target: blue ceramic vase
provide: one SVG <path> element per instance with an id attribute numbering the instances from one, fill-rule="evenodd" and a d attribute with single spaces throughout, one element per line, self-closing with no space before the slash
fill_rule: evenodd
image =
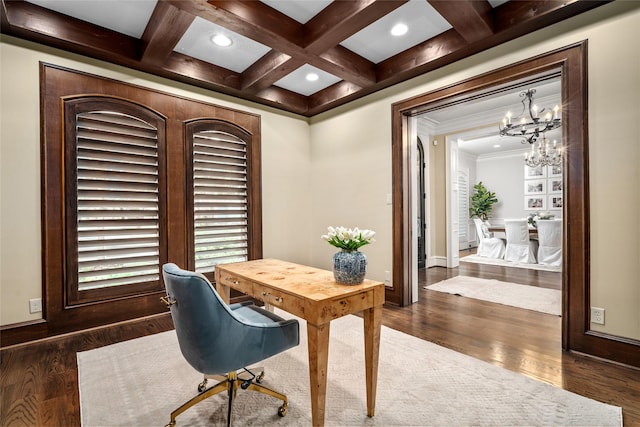
<path id="1" fill-rule="evenodd" d="M 333 274 L 336 282 L 342 284 L 353 285 L 362 283 L 365 277 L 366 273 L 367 259 L 365 254 L 357 251 L 352 251 L 342 250 L 342 251 L 335 253 L 333 257 Z"/>

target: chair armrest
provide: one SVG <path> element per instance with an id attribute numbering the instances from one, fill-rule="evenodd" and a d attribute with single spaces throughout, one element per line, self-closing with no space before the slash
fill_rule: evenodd
<path id="1" fill-rule="evenodd" d="M 229 307 L 232 311 L 245 306 L 249 305 L 253 305 L 253 302 L 251 301 L 242 301 L 242 302 L 231 304 L 230 303 Z"/>
<path id="2" fill-rule="evenodd" d="M 299 322 L 295 319 L 286 319 L 281 317 L 274 313 L 251 304 L 246 304 L 233 309 L 234 312 L 246 325 L 259 327 L 276 328 L 289 325 L 290 324 Z"/>

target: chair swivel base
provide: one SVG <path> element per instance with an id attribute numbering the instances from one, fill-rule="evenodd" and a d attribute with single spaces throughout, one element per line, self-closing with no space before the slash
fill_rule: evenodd
<path id="1" fill-rule="evenodd" d="M 255 379 L 258 384 L 253 381 L 254 377 L 248 378 L 243 378 L 241 373 L 231 372 L 224 376 L 205 376 L 203 382 L 198 385 L 199 394 L 183 404 L 172 412 L 170 418 L 170 422 L 164 427 L 174 427 L 176 424 L 176 417 L 199 402 L 219 393 L 226 391 L 229 399 L 228 405 L 227 426 L 231 425 L 231 411 L 234 398 L 239 387 L 243 389 L 256 391 L 282 400 L 283 404 L 278 408 L 278 416 L 283 417 L 286 415 L 288 407 L 288 401 L 286 396 L 260 384 L 264 376 L 263 370 Z M 215 385 L 206 389 L 207 380 L 209 378 L 221 380 Z"/>

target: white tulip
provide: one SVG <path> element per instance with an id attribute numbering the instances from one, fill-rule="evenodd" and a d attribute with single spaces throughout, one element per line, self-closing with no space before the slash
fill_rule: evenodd
<path id="1" fill-rule="evenodd" d="M 374 241 L 375 232 L 371 230 L 365 229 L 361 230 L 357 227 L 350 229 L 342 226 L 334 227 L 329 226 L 327 234 L 321 236 L 321 238 L 328 241 L 332 245 L 339 248 L 349 250 L 357 250 L 358 248 Z"/>

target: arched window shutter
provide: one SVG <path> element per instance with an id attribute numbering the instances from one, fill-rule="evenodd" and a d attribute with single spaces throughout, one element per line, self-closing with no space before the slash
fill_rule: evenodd
<path id="1" fill-rule="evenodd" d="M 159 280 L 159 219 L 157 131 L 156 127 L 135 117 L 112 111 L 93 111 L 78 114 L 76 122 L 77 164 L 77 178 L 78 276 L 78 288 L 82 290 Z"/>
<path id="2" fill-rule="evenodd" d="M 65 106 L 66 122 L 66 224 L 67 301 L 70 305 L 128 295 L 143 291 L 161 289 L 160 266 L 165 258 L 164 234 L 162 230 L 163 206 L 161 147 L 164 143 L 164 119 L 148 109 L 123 100 L 93 97 L 81 97 L 67 101 Z"/>
<path id="3" fill-rule="evenodd" d="M 204 273 L 213 272 L 217 264 L 249 260 L 249 213 L 247 152 L 249 135 L 230 126 L 225 123 L 211 120 L 190 124 L 188 133 L 191 144 L 191 187 L 194 191 L 191 196 L 192 214 L 192 258 L 195 270 Z"/>

